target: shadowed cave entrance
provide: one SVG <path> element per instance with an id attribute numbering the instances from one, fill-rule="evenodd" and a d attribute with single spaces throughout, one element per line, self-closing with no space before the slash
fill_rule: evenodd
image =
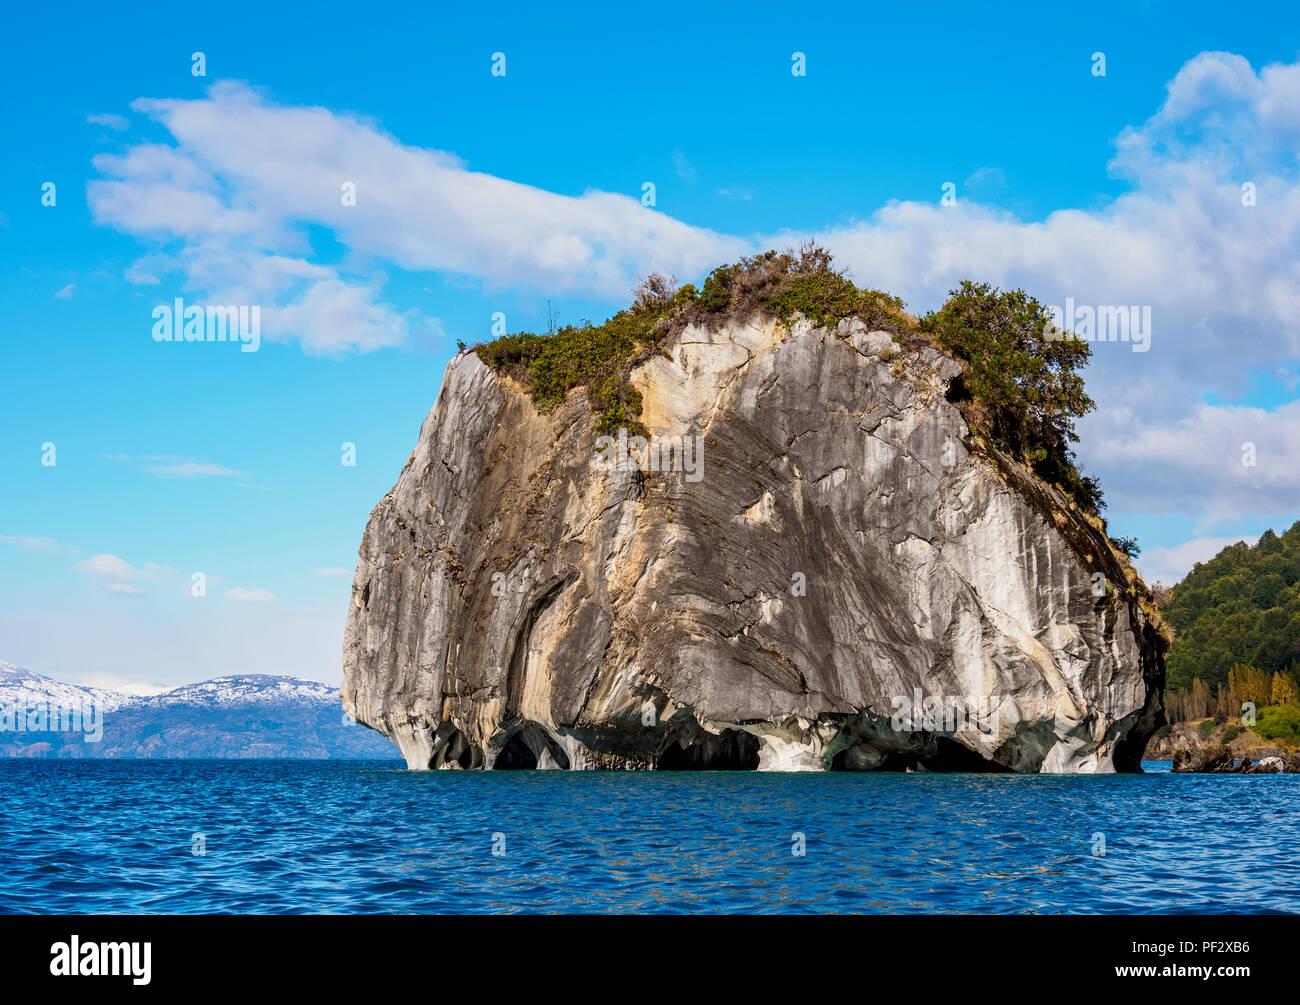
<path id="1" fill-rule="evenodd" d="M 468 770 L 479 768 L 483 763 L 483 756 L 481 751 L 467 739 L 461 731 L 453 726 L 444 727 L 445 735 L 438 736 L 434 752 L 429 763 L 429 768 L 434 769 L 456 768 Z"/>
<path id="2" fill-rule="evenodd" d="M 996 761 L 987 759 L 955 739 L 940 735 L 927 736 L 928 741 L 911 750 L 897 751 L 882 751 L 865 744 L 856 744 L 837 752 L 828 768 L 833 771 L 868 771 L 901 772 L 921 770 L 942 773 L 1005 773 L 1013 769 Z"/>
<path id="3" fill-rule="evenodd" d="M 681 741 L 673 742 L 659 755 L 655 770 L 668 771 L 699 770 L 723 771 L 736 770 L 757 770 L 759 763 L 759 741 L 757 737 L 741 730 L 727 729 L 717 735 L 701 732 L 694 741 L 686 744 Z"/>
<path id="4" fill-rule="evenodd" d="M 511 734 L 491 765 L 494 770 L 532 770 L 544 767 L 568 770 L 570 766 L 568 755 L 545 730 L 534 724 L 529 724 Z"/>
<path id="5" fill-rule="evenodd" d="M 493 763 L 493 770 L 527 770 L 536 769 L 538 765 L 538 758 L 529 748 L 521 732 L 516 732 L 510 738 Z"/>

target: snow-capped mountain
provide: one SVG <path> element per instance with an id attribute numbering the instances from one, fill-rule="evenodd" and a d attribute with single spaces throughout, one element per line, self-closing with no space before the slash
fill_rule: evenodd
<path id="1" fill-rule="evenodd" d="M 106 712 L 114 710 L 131 700 L 130 696 L 116 691 L 60 682 L 0 660 L 0 707 L 22 705 L 30 707 L 40 704 L 50 704 L 62 708 L 73 708 L 92 702 Z"/>
<path id="2" fill-rule="evenodd" d="M 161 694 L 140 696 L 58 681 L 0 661 L 0 756 L 79 758 L 116 757 L 236 757 L 391 758 L 396 751 L 383 736 L 350 722 L 343 714 L 338 689 L 317 681 L 266 675 L 233 675 L 181 686 Z"/>
<path id="3" fill-rule="evenodd" d="M 136 700 L 145 704 L 160 705 L 171 705 L 184 703 L 216 705 L 224 703 L 331 702 L 339 704 L 339 690 L 321 682 L 283 676 L 259 675 L 230 675 L 198 683 L 182 685 L 170 691 Z"/>

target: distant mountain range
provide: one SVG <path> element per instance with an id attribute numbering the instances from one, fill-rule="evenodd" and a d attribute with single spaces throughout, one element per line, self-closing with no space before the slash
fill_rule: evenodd
<path id="1" fill-rule="evenodd" d="M 0 757 L 97 758 L 394 758 L 398 752 L 385 737 L 345 719 L 337 689 L 316 681 L 268 675 L 234 675 L 182 686 L 161 694 L 141 698 L 106 689 L 64 683 L 0 661 Z"/>

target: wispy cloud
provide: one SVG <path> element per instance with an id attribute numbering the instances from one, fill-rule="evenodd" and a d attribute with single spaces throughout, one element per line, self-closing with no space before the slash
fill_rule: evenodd
<path id="1" fill-rule="evenodd" d="M 1151 350 L 1137 355 L 1128 343 L 1095 343 L 1087 385 L 1099 408 L 1081 423 L 1080 458 L 1102 481 L 1112 510 L 1176 512 L 1199 517 L 1208 529 L 1246 514 L 1291 510 L 1300 494 L 1296 406 L 1270 411 L 1234 405 L 1212 410 L 1203 407 L 1207 393 L 1229 402 L 1240 400 L 1254 374 L 1300 358 L 1300 269 L 1300 184 L 1294 152 L 1300 138 L 1300 63 L 1253 69 L 1244 58 L 1226 53 L 1203 53 L 1188 62 L 1170 83 L 1164 103 L 1149 120 L 1120 134 L 1109 170 L 1129 183 L 1129 191 L 1096 210 L 1059 209 L 1040 221 L 1024 221 L 1002 210 L 962 198 L 955 204 L 892 202 L 867 219 L 813 234 L 829 247 L 858 280 L 894 292 L 921 309 L 936 306 L 945 291 L 967 277 L 1026 289 L 1048 304 L 1145 305 L 1152 307 Z M 1242 466 L 1243 445 L 1259 444 L 1258 466 Z M 785 244 L 806 235 L 790 232 Z"/>
<path id="2" fill-rule="evenodd" d="M 749 242 L 690 226 L 644 206 L 634 196 L 593 190 L 575 198 L 473 171 L 451 153 L 403 145 L 368 121 L 322 108 L 278 105 L 244 84 L 222 82 L 201 99 L 141 99 L 132 106 L 165 126 L 177 145 L 142 143 L 121 155 L 102 154 L 93 161 L 102 177 L 89 183 L 88 196 L 94 219 L 140 237 L 156 249 L 143 274 L 158 277 L 166 254 L 189 288 L 203 291 L 225 303 L 261 304 L 264 338 L 295 338 L 310 352 L 368 351 L 441 331 L 440 321 L 414 309 L 404 311 L 383 300 L 382 275 L 372 264 L 381 259 L 406 270 L 431 270 L 471 277 L 491 287 L 529 287 L 562 293 L 623 297 L 639 276 L 655 268 L 683 276 L 698 273 L 747 249 Z M 314 225 L 329 228 L 352 253 L 357 272 L 311 260 L 306 230 Z M 344 184 L 355 186 L 355 205 L 346 205 Z"/>
<path id="3" fill-rule="evenodd" d="M 695 182 L 697 175 L 697 171 L 680 149 L 675 149 L 672 156 L 675 170 L 679 178 L 689 182 Z"/>
<path id="4" fill-rule="evenodd" d="M 1006 187 L 1007 180 L 1004 171 L 997 167 L 982 166 L 965 179 L 964 185 L 965 190 L 972 195 L 978 196 L 983 195 L 987 196 L 999 193 Z"/>
<path id="5" fill-rule="evenodd" d="M 129 127 L 129 121 L 123 116 L 111 113 L 95 113 L 87 116 L 86 123 L 101 126 L 118 131 L 125 130 Z"/>
<path id="6" fill-rule="evenodd" d="M 106 459 L 120 462 L 140 464 L 142 472 L 151 476 L 161 478 L 245 477 L 246 473 L 232 469 L 219 464 L 188 457 L 171 455 L 133 455 L 116 453 L 106 454 L 101 455 Z"/>
<path id="7" fill-rule="evenodd" d="M 135 566 L 116 555 L 109 553 L 102 553 L 73 564 L 74 570 L 93 576 L 107 592 L 126 595 L 142 595 L 148 590 L 140 584 L 158 582 L 175 574 L 176 570 L 164 565 L 150 562 L 139 566 Z"/>
<path id="8" fill-rule="evenodd" d="M 314 574 L 318 576 L 334 578 L 348 578 L 354 574 L 350 569 L 333 567 L 335 568 L 322 568 L 314 570 Z"/>
<path id="9" fill-rule="evenodd" d="M 996 167 L 976 170 L 956 205 L 892 200 L 861 221 L 756 236 L 725 235 L 676 220 L 624 194 L 590 191 L 573 198 L 477 172 L 450 153 L 405 145 L 369 121 L 323 108 L 281 105 L 242 83 L 218 83 L 201 99 L 140 99 L 133 107 L 169 130 L 169 143 L 139 143 L 121 155 L 98 156 L 88 198 L 96 220 L 138 236 L 152 247 L 138 265 L 150 277 L 180 276 L 184 285 L 234 303 L 265 303 L 264 326 L 314 352 L 364 351 L 403 343 L 437 321 L 384 301 L 381 264 L 475 280 L 488 288 L 538 288 L 596 298 L 622 299 L 637 277 L 656 270 L 688 278 L 762 247 L 786 247 L 812 236 L 826 244 L 859 282 L 898 293 L 917 311 L 939 305 L 948 289 L 967 277 L 1028 290 L 1047 303 L 1148 305 L 1153 309 L 1151 352 L 1135 354 L 1123 343 L 1096 345 L 1087 382 L 1099 409 L 1081 425 L 1080 458 L 1103 479 L 1112 511 L 1158 505 L 1213 521 L 1260 509 L 1258 492 L 1300 498 L 1300 465 L 1277 465 L 1222 479 L 1207 496 L 1204 479 L 1239 460 L 1242 446 L 1207 424 L 1220 418 L 1239 440 L 1270 444 L 1268 456 L 1290 462 L 1296 415 L 1228 406 L 1213 416 L 1202 416 L 1203 395 L 1237 402 L 1254 374 L 1300 360 L 1300 184 L 1294 152 L 1300 140 L 1300 63 L 1253 68 L 1242 56 L 1204 52 L 1181 67 L 1151 118 L 1119 134 L 1108 170 L 1128 185 L 1123 195 L 1091 209 L 1061 209 L 1038 221 L 978 202 L 980 188 L 1007 186 Z M 323 226 L 348 250 L 353 273 L 312 258 L 307 230 Z M 355 184 L 356 206 L 340 198 L 342 183 Z M 675 165 L 684 172 L 690 163 L 676 150 Z"/>
<path id="10" fill-rule="evenodd" d="M 143 595 L 147 593 L 146 589 L 134 584 L 119 582 L 104 582 L 102 587 L 109 592 L 126 595 Z"/>
<path id="11" fill-rule="evenodd" d="M 180 463 L 152 466 L 144 468 L 145 473 L 162 478 L 232 477 L 243 477 L 243 473 L 212 463 L 189 460 Z"/>
<path id="12" fill-rule="evenodd" d="M 69 283 L 54 294 L 54 299 L 70 299 L 75 291 L 76 287 L 76 283 Z"/>
<path id="13" fill-rule="evenodd" d="M 161 284 L 161 280 L 154 270 L 154 262 L 161 261 L 145 258 L 134 262 L 125 270 L 124 275 L 125 280 L 133 285 L 157 286 Z"/>
<path id="14" fill-rule="evenodd" d="M 239 602 L 250 603 L 268 603 L 277 601 L 275 595 L 266 589 L 254 588 L 234 587 L 226 591 L 225 598 Z"/>
<path id="15" fill-rule="evenodd" d="M 46 537 L 32 537 L 0 535 L 0 543 L 14 546 L 25 552 L 45 556 L 73 555 L 78 553 L 78 549 L 74 546 L 66 545 L 52 538 Z"/>

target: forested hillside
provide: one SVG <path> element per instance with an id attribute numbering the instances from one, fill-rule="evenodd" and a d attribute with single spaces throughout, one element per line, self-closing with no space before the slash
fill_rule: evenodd
<path id="1" fill-rule="evenodd" d="M 1168 663 L 1168 686 L 1187 688 L 1197 676 L 1211 686 L 1226 682 L 1229 669 L 1236 663 L 1249 664 L 1262 671 L 1295 670 L 1300 663 L 1300 521 L 1280 537 L 1269 529 L 1253 548 L 1241 543 L 1227 548 L 1209 562 L 1199 564 L 1175 588 L 1164 615 L 1176 632 Z"/>
<path id="2" fill-rule="evenodd" d="M 1163 614 L 1176 633 L 1167 662 L 1170 718 L 1177 721 L 1221 714 L 1229 718 L 1239 715 L 1242 700 L 1259 705 L 1294 705 L 1300 682 L 1300 521 L 1280 537 L 1269 529 L 1253 548 L 1242 543 L 1228 547 L 1210 561 L 1198 564 L 1173 590 Z"/>

